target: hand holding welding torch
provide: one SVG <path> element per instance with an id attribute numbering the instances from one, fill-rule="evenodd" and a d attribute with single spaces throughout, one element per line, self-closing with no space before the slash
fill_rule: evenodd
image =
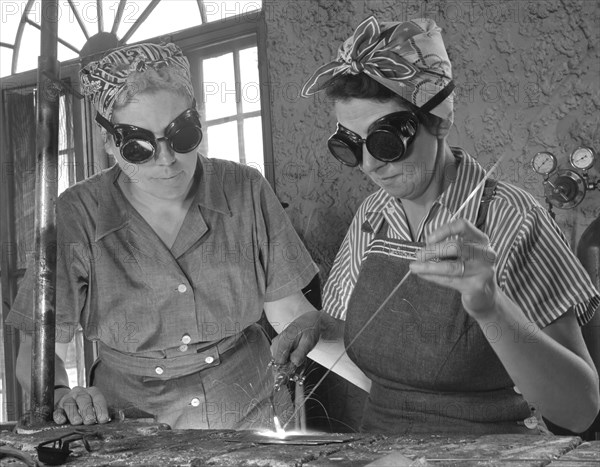
<path id="1" fill-rule="evenodd" d="M 313 310 L 303 314 L 289 324 L 273 341 L 271 348 L 274 364 L 281 367 L 289 363 L 299 367 L 303 364 L 307 355 L 316 345 L 321 337 L 326 340 L 340 338 L 343 334 L 343 322 L 335 319 L 328 315 L 323 311 Z"/>

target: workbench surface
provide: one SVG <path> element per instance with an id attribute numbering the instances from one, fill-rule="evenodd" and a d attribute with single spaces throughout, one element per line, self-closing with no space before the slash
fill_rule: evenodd
<path id="1" fill-rule="evenodd" d="M 264 444 L 256 442 L 256 434 L 249 432 L 221 431 L 171 430 L 165 425 L 128 420 L 100 426 L 78 427 L 82 430 L 99 433 L 102 440 L 96 446 L 98 450 L 88 453 L 80 440 L 71 446 L 73 451 L 65 465 L 89 466 L 205 466 L 344 466 L 361 467 L 370 464 L 396 466 L 410 465 L 419 466 L 492 466 L 507 465 L 513 467 L 549 465 L 553 467 L 590 467 L 600 465 L 600 441 L 583 442 L 577 437 L 558 437 L 525 435 L 459 436 L 387 436 L 375 434 L 325 434 L 321 441 L 325 444 L 303 445 Z M 42 442 L 62 436 L 73 431 L 73 426 L 31 433 L 0 432 L 0 448 L 13 448 L 37 460 L 36 446 Z M 12 459 L 0 459 L 0 466 L 28 465 Z M 318 443 L 319 438 L 308 437 Z"/>

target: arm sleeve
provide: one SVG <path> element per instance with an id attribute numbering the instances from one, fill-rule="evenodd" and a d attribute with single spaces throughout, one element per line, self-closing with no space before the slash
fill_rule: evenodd
<path id="1" fill-rule="evenodd" d="M 265 270 L 266 280 L 265 302 L 279 300 L 299 291 L 309 283 L 319 271 L 302 241 L 296 232 L 291 222 L 269 184 L 261 175 L 258 179 L 257 200 L 255 204 L 256 214 L 259 219 L 259 245 L 261 261 Z"/>
<path id="2" fill-rule="evenodd" d="M 79 324 L 79 318 L 86 299 L 88 271 L 86 260 L 89 244 L 87 236 L 84 231 L 81 218 L 77 213 L 77 208 L 60 197 L 57 203 L 57 227 L 56 302 L 56 342 L 66 343 L 71 341 Z M 28 334 L 33 333 L 34 325 L 35 277 L 35 266 L 33 258 L 31 258 L 15 299 L 7 319 L 7 323 Z"/>
<path id="3" fill-rule="evenodd" d="M 364 255 L 372 235 L 370 235 L 362 229 L 366 217 L 366 203 L 362 203 L 355 215 L 336 256 L 323 292 L 323 309 L 334 318 L 345 320 L 349 300 L 355 286 Z"/>
<path id="4" fill-rule="evenodd" d="M 542 207 L 533 207 L 524 217 L 508 257 L 501 281 L 508 296 L 518 304 L 529 319 L 543 328 L 571 309 L 575 311 L 579 324 L 583 325 L 591 319 L 595 310 L 600 304 L 600 297 L 584 268 L 571 250 L 564 235 L 558 226 Z"/>

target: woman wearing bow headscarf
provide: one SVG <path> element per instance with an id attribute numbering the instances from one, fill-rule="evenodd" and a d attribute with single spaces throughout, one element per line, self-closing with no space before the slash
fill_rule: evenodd
<path id="1" fill-rule="evenodd" d="M 257 323 L 263 310 L 274 322 L 282 312 L 313 309 L 300 291 L 318 272 L 265 178 L 257 171 L 241 164 L 203 157 L 197 150 L 202 138 L 200 118 L 196 108 L 188 61 L 176 45 L 141 44 L 118 49 L 81 70 L 82 89 L 97 109 L 95 119 L 106 137 L 106 149 L 115 157 L 116 165 L 66 190 L 57 201 L 57 229 L 58 245 L 56 303 L 56 422 L 77 424 L 106 423 L 111 409 L 128 417 L 149 416 L 174 428 L 273 428 L 273 410 L 283 417 L 291 402 L 283 390 L 274 395 L 269 342 Z M 80 325 L 86 337 L 98 343 L 99 356 L 92 371 L 90 387 L 69 388 L 64 366 L 66 346 Z M 32 333 L 32 273 L 26 275 L 7 322 Z M 20 346 L 17 374 L 24 387 L 29 387 L 31 342 L 28 337 Z"/>
<path id="2" fill-rule="evenodd" d="M 581 433 L 593 422 L 599 406 L 598 376 L 578 327 L 589 320 L 600 303 L 600 298 L 556 224 L 531 195 L 504 182 L 492 180 L 469 154 L 445 141 L 453 120 L 452 70 L 438 26 L 428 18 L 399 23 L 380 23 L 371 16 L 340 46 L 336 60 L 319 68 L 303 87 L 304 97 L 324 90 L 332 100 L 338 127 L 327 143 L 331 154 L 344 164 L 361 169 L 380 189 L 361 203 L 337 255 L 324 290 L 323 311 L 310 312 L 297 319 L 273 344 L 275 362 L 300 362 L 317 341 L 342 339 L 349 356 L 372 382 L 360 429 L 366 431 L 396 433 L 530 433 L 542 431 L 540 414 L 560 426 Z"/>

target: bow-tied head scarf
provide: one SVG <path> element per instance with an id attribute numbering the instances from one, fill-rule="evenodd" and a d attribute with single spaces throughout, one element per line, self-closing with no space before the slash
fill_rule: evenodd
<path id="1" fill-rule="evenodd" d="M 194 94 L 191 79 L 189 62 L 179 47 L 172 43 L 161 45 L 148 43 L 122 47 L 111 52 L 100 60 L 91 62 L 80 70 L 80 79 L 83 93 L 90 99 L 98 112 L 110 121 L 112 114 L 113 108 L 120 94 L 125 91 L 135 93 L 135 81 L 130 80 L 132 73 L 143 73 L 151 69 L 158 72 L 165 67 L 169 67 L 170 74 L 176 78 L 176 84 L 193 98 Z"/>
<path id="2" fill-rule="evenodd" d="M 415 19 L 405 22 L 379 23 L 372 15 L 361 23 L 352 35 L 340 46 L 335 60 L 319 68 L 303 86 L 302 95 L 306 97 L 323 90 L 337 78 L 343 75 L 364 73 L 412 104 L 420 108 L 443 89 L 451 90 L 452 74 L 451 65 L 443 41 L 440 29 L 432 19 Z M 442 101 L 427 111 L 443 120 L 441 130 L 448 130 L 453 123 L 453 94 L 449 93 Z"/>

